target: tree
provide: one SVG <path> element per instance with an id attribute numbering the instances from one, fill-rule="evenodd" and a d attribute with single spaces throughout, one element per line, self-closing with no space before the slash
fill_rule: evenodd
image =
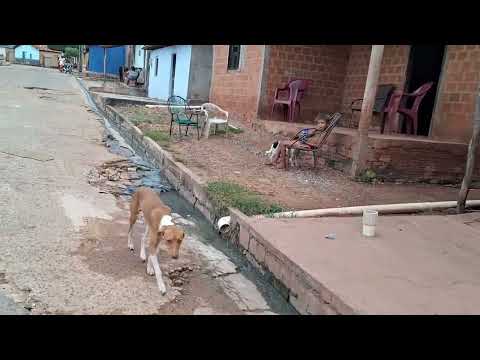
<path id="1" fill-rule="evenodd" d="M 56 50 L 64 52 L 67 48 L 71 48 L 78 49 L 79 45 L 47 45 L 47 47 L 53 50 Z M 78 54 L 74 56 L 78 56 Z M 78 50 L 77 51 L 78 53 Z"/>
<path id="2" fill-rule="evenodd" d="M 78 46 L 77 48 L 71 47 L 67 47 L 63 50 L 65 57 L 69 58 L 74 57 L 78 57 Z"/>

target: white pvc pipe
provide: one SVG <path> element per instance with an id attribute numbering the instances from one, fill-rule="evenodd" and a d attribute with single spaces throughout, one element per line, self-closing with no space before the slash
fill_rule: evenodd
<path id="1" fill-rule="evenodd" d="M 400 213 L 409 213 L 421 211 L 439 210 L 457 207 L 457 201 L 445 201 L 443 202 L 406 203 L 402 204 L 370 205 L 364 206 L 347 207 L 294 211 L 275 213 L 268 216 L 278 218 L 287 217 L 296 218 L 319 217 L 329 216 L 352 215 L 362 215 L 364 210 L 374 210 L 384 214 L 389 213 L 393 214 Z M 480 207 L 480 200 L 470 200 L 466 202 L 466 207 Z M 265 218 L 265 216 L 257 216 L 257 218 Z"/>
<path id="2" fill-rule="evenodd" d="M 166 105 L 160 105 L 146 104 L 148 105 L 144 105 L 148 108 L 167 108 L 170 106 Z M 174 108 L 183 108 L 186 106 L 182 105 L 172 105 L 169 107 Z M 201 106 L 188 106 L 188 108 L 193 109 L 201 109 Z"/>

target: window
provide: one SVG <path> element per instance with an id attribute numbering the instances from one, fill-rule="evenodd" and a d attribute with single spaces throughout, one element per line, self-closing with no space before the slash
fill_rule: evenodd
<path id="1" fill-rule="evenodd" d="M 241 45 L 230 45 L 229 47 L 228 64 L 227 69 L 230 70 L 239 70 Z"/>
<path id="2" fill-rule="evenodd" d="M 158 58 L 156 58 L 155 61 L 155 76 L 159 75 L 158 74 Z"/>
<path id="3" fill-rule="evenodd" d="M 22 51 L 22 58 L 25 59 L 26 57 L 26 52 L 24 51 Z"/>
<path id="4" fill-rule="evenodd" d="M 28 54 L 30 55 L 30 59 L 32 59 L 32 53 Z"/>
<path id="5" fill-rule="evenodd" d="M 138 52 L 138 56 L 141 56 L 141 49 L 139 49 Z"/>

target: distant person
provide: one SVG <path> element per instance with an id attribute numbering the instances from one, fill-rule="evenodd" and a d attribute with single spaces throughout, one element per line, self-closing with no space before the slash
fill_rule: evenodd
<path id="1" fill-rule="evenodd" d="M 136 81 L 137 84 L 144 84 L 145 82 L 145 73 L 143 69 L 141 69 L 139 73 L 138 77 Z"/>
<path id="2" fill-rule="evenodd" d="M 136 71 L 135 67 L 132 66 L 130 70 L 128 71 L 127 78 L 127 85 L 129 85 L 130 81 L 136 81 L 139 75 L 138 71 Z"/>
<path id="3" fill-rule="evenodd" d="M 60 55 L 58 60 L 59 64 L 59 70 L 62 71 L 63 71 L 64 66 L 65 62 L 65 57 L 64 59 L 63 55 L 64 54 Z"/>
<path id="4" fill-rule="evenodd" d="M 123 66 L 120 66 L 119 69 L 119 76 L 120 82 L 124 82 L 124 75 L 125 71 Z"/>

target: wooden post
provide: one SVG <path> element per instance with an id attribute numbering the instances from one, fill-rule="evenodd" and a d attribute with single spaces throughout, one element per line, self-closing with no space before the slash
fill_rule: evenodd
<path id="1" fill-rule="evenodd" d="M 351 171 L 351 175 L 355 177 L 359 175 L 364 171 L 368 154 L 368 131 L 370 127 L 375 100 L 384 49 L 384 45 L 372 45 L 371 55 L 369 65 L 365 89 L 363 98 L 358 130 L 358 134 L 356 148 L 353 154 L 353 159 Z"/>
<path id="2" fill-rule="evenodd" d="M 465 173 L 462 184 L 459 194 L 458 199 L 457 212 L 461 213 L 465 212 L 465 206 L 468 194 L 472 179 L 474 169 L 475 165 L 476 153 L 480 140 L 480 87 L 479 90 L 476 101 L 476 107 L 473 119 L 472 128 L 472 136 L 469 144 L 468 151 L 466 167 Z"/>
<path id="3" fill-rule="evenodd" d="M 104 86 L 106 86 L 106 70 L 107 54 L 107 50 L 105 46 L 104 49 Z"/>
<path id="4" fill-rule="evenodd" d="M 149 79 L 150 69 L 150 51 L 144 49 L 144 62 L 145 80 L 144 87 L 147 91 L 147 96 L 148 94 Z"/>

